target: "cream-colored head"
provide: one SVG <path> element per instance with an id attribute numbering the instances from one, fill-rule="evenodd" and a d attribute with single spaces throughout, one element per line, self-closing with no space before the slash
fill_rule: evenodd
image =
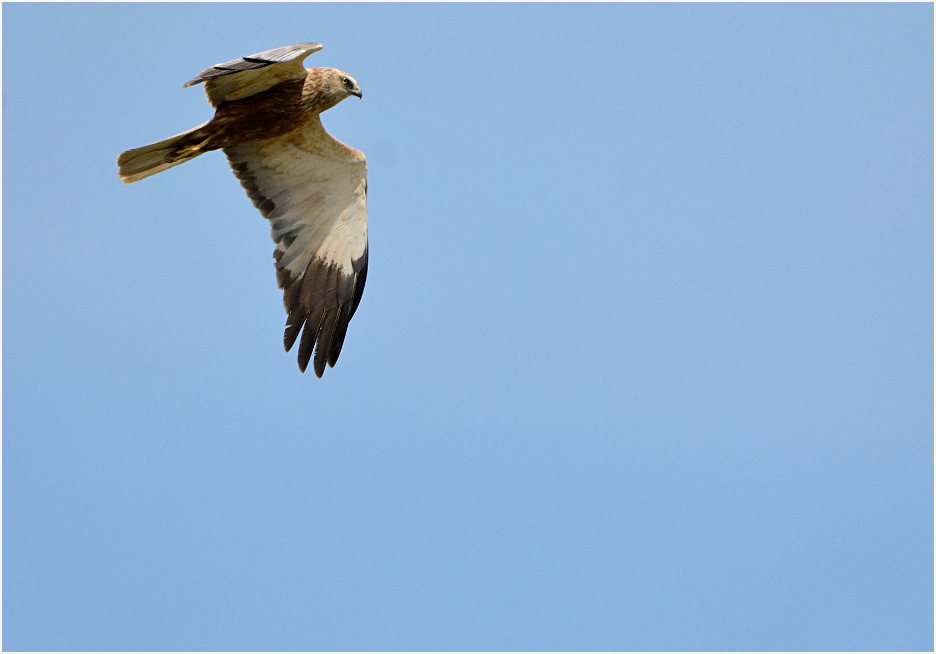
<path id="1" fill-rule="evenodd" d="M 311 109 L 316 112 L 322 112 L 336 105 L 349 96 L 362 97 L 362 93 L 356 81 L 350 76 L 342 71 L 332 68 L 310 68 L 308 74 L 304 89 L 304 93 Z"/>
<path id="2" fill-rule="evenodd" d="M 339 88 L 345 97 L 352 95 L 362 99 L 362 92 L 356 80 L 346 73 L 337 69 L 325 69 L 329 71 L 329 77 L 330 85 L 334 87 Z"/>

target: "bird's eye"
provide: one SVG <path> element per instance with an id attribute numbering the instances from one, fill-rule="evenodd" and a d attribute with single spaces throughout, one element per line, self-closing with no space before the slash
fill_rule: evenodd
<path id="1" fill-rule="evenodd" d="M 341 79 L 342 83 L 346 86 L 350 88 L 352 85 L 350 79 L 346 77 L 342 76 Z"/>

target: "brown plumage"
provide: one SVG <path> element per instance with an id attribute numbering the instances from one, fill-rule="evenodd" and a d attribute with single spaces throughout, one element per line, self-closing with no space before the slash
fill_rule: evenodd
<path id="1" fill-rule="evenodd" d="M 304 42 L 209 67 L 184 86 L 205 82 L 206 95 L 216 111 L 211 121 L 168 139 L 123 153 L 118 157 L 119 174 L 124 183 L 132 183 L 212 150 L 222 149 L 252 202 L 271 225 L 278 285 L 284 290 L 284 305 L 288 316 L 283 342 L 287 352 L 299 338 L 298 363 L 303 372 L 311 359 L 317 377 L 337 361 L 349 323 L 360 301 L 367 273 L 366 160 L 361 152 L 334 139 L 324 130 L 319 115 L 351 95 L 362 97 L 355 79 L 334 68 L 302 68 L 302 60 L 322 46 Z"/>

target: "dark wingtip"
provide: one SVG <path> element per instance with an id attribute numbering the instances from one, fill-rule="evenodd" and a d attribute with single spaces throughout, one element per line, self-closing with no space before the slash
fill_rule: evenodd
<path id="1" fill-rule="evenodd" d="M 300 370 L 300 372 L 304 373 L 305 372 L 308 365 L 309 360 L 308 359 L 302 360 L 304 359 L 300 357 L 298 360 L 298 366 Z"/>
<path id="2" fill-rule="evenodd" d="M 364 255 L 352 262 L 354 273 L 346 274 L 335 264 L 316 259 L 311 260 L 303 276 L 291 279 L 278 268 L 278 284 L 284 288 L 284 303 L 288 313 L 283 338 L 284 350 L 289 351 L 297 344 L 297 359 L 300 370 L 305 372 L 310 363 L 317 377 L 322 378 L 326 367 L 334 367 L 339 357 L 351 318 L 360 301 L 366 277 L 367 255 L 366 249 Z M 278 267 L 281 262 L 282 254 L 277 251 L 273 253 Z"/>
<path id="3" fill-rule="evenodd" d="M 301 330 L 302 325 L 301 321 L 297 324 L 293 324 L 287 323 L 287 324 L 284 330 L 283 343 L 285 351 L 290 351 L 294 344 Z"/>

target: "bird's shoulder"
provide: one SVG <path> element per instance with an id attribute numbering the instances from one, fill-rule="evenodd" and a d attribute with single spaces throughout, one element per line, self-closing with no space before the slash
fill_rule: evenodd
<path id="1" fill-rule="evenodd" d="M 310 117 L 298 128 L 276 139 L 272 139 L 269 143 L 270 148 L 290 147 L 313 156 L 323 162 L 339 167 L 347 167 L 361 171 L 365 176 L 367 170 L 366 155 L 360 150 L 344 143 L 330 134 L 322 125 L 320 117 L 316 115 Z"/>

